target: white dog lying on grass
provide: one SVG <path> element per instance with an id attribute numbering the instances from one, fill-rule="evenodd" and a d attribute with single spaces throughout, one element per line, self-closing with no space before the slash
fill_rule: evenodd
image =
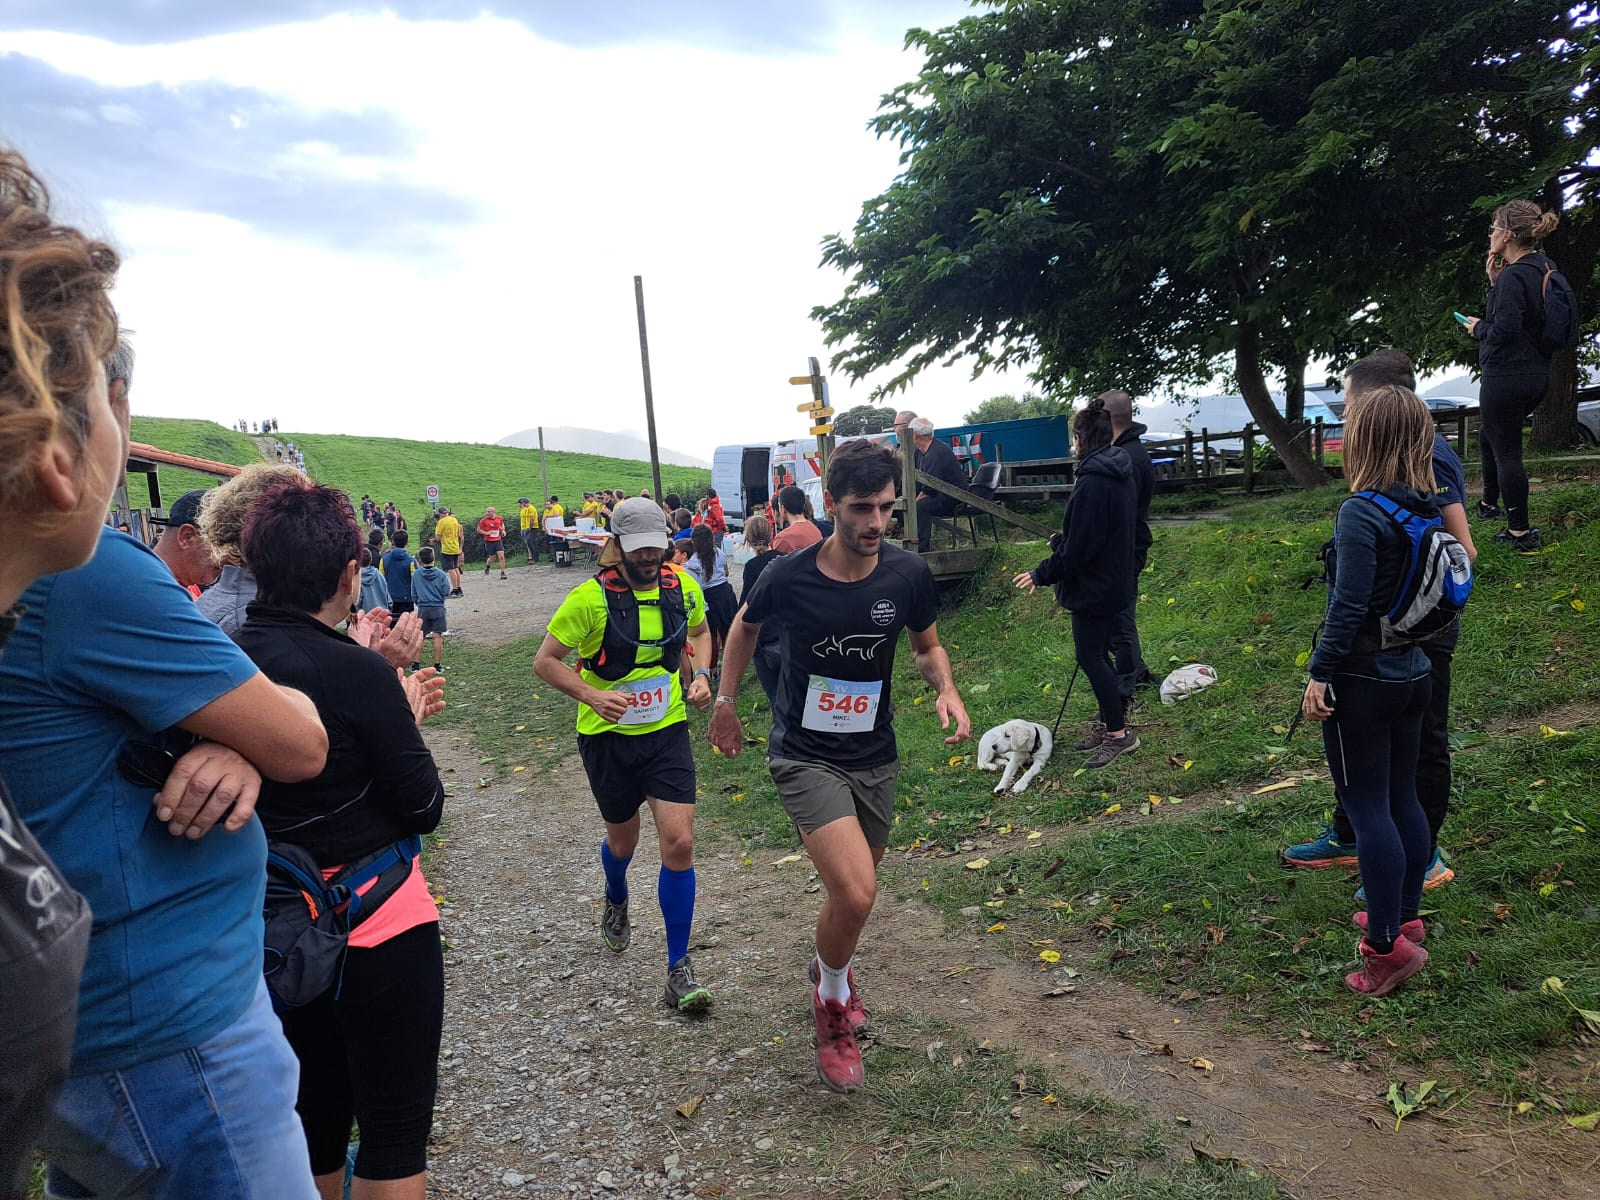
<path id="1" fill-rule="evenodd" d="M 1053 740 L 1049 729 L 1039 724 L 1017 719 L 991 729 L 983 735 L 980 744 L 977 765 L 980 770 L 1001 770 L 1000 758 L 1005 760 L 1001 779 L 994 789 L 996 796 L 1010 788 L 1014 795 L 1022 793 L 1048 762 L 1053 749 Z"/>

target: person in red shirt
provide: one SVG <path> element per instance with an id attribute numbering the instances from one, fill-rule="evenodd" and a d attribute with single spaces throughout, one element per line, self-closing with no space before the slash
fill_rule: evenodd
<path id="1" fill-rule="evenodd" d="M 716 548 L 721 548 L 727 528 L 722 505 L 715 488 L 707 488 L 704 513 L 702 520 L 712 531 Z"/>
<path id="2" fill-rule="evenodd" d="M 492 562 L 497 558 L 502 580 L 508 578 L 505 568 L 506 562 L 504 549 L 505 527 L 505 520 L 497 515 L 494 507 L 490 506 L 486 510 L 485 516 L 478 522 L 477 529 L 485 542 L 485 575 L 490 572 Z"/>

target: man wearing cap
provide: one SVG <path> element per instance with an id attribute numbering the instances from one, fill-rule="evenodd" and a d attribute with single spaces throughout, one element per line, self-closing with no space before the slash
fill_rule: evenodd
<path id="1" fill-rule="evenodd" d="M 527 553 L 530 567 L 538 561 L 538 549 L 540 530 L 537 510 L 528 497 L 523 497 L 518 499 L 520 531 L 522 540 Z"/>
<path id="2" fill-rule="evenodd" d="M 216 582 L 221 572 L 221 566 L 210 545 L 202 535 L 198 517 L 200 501 L 207 489 L 195 489 L 180 496 L 170 508 L 166 526 L 153 550 L 193 599 L 198 599 L 203 590 Z"/>
<path id="3" fill-rule="evenodd" d="M 438 544 L 440 555 L 440 566 L 448 575 L 452 586 L 450 596 L 463 597 L 461 567 L 463 554 L 462 545 L 462 529 L 459 521 L 447 507 L 440 506 L 436 520 L 434 541 Z"/>
<path id="4" fill-rule="evenodd" d="M 688 954 L 696 891 L 692 843 L 696 777 L 684 700 L 702 710 L 711 703 L 709 660 L 711 643 L 703 592 L 693 577 L 666 562 L 667 539 L 658 507 L 648 497 L 621 501 L 611 515 L 613 536 L 599 554 L 600 573 L 571 590 L 550 620 L 533 668 L 540 680 L 578 701 L 577 745 L 606 830 L 599 854 L 606 883 L 601 935 L 607 948 L 620 955 L 631 942 L 627 869 L 639 840 L 641 806 L 650 806 L 660 848 L 658 899 L 665 925 L 668 968 L 664 1001 L 684 1013 L 709 1008 L 713 995 L 696 980 Z M 687 652 L 695 668 L 685 696 L 679 659 Z M 581 668 L 576 674 L 564 662 L 577 649 Z"/>
<path id="5" fill-rule="evenodd" d="M 485 542 L 485 575 L 489 574 L 493 560 L 498 559 L 501 578 L 506 580 L 507 576 L 505 569 L 506 563 L 504 549 L 505 525 L 504 519 L 497 515 L 496 509 L 490 505 L 476 527 Z"/>

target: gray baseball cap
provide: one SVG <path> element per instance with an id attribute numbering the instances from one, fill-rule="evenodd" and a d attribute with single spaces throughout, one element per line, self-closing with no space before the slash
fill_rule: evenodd
<path id="1" fill-rule="evenodd" d="M 615 506 L 611 520 L 611 528 L 624 553 L 648 547 L 668 549 L 669 543 L 660 507 L 648 498 L 630 498 Z"/>

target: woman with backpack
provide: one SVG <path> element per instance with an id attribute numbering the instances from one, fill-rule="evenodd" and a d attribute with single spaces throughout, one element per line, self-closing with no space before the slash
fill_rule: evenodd
<path id="1" fill-rule="evenodd" d="M 263 778 L 257 809 L 269 838 L 269 851 L 290 853 L 333 885 L 345 881 L 363 900 L 340 967 L 321 992 L 291 997 L 296 1006 L 279 1012 L 285 1035 L 301 1064 L 297 1106 L 318 1188 L 324 1197 L 341 1195 L 352 1119 L 360 1128 L 353 1195 L 422 1200 L 437 1078 L 444 982 L 437 909 L 415 856 L 421 835 L 437 828 L 444 798 L 437 767 L 419 729 L 424 719 L 443 708 L 443 679 L 430 669 L 404 675 L 363 642 L 373 631 L 364 621 L 348 634 L 337 630 L 361 592 L 361 538 L 354 511 L 342 492 L 298 478 L 275 484 L 251 506 L 245 519 L 241 543 L 259 589 L 236 641 L 269 679 L 308 694 L 329 733 L 326 767 L 316 778 L 289 784 Z"/>
<path id="2" fill-rule="evenodd" d="M 714 686 L 721 650 L 738 609 L 738 603 L 728 575 L 726 553 L 715 544 L 715 535 L 708 524 L 693 525 L 690 541 L 693 550 L 684 564 L 689 573 L 701 584 L 705 596 L 708 623 L 712 634 L 712 645 L 710 661 Z"/>
<path id="3" fill-rule="evenodd" d="M 1467 317 L 1465 331 L 1478 342 L 1481 373 L 1479 431 L 1484 492 L 1476 510 L 1485 520 L 1502 517 L 1501 496 L 1508 527 L 1493 538 L 1523 553 L 1538 550 L 1543 544 L 1539 531 L 1529 525 L 1528 482 L 1523 462 L 1523 423 L 1544 399 L 1548 389 L 1551 353 L 1546 337 L 1546 311 L 1552 289 L 1557 291 L 1556 304 L 1571 296 L 1564 279 L 1552 278 L 1556 265 L 1534 246 L 1558 227 L 1558 213 L 1542 211 L 1534 201 L 1516 200 L 1496 209 L 1492 218 L 1485 269 L 1490 285 L 1484 318 Z"/>
<path id="4" fill-rule="evenodd" d="M 1381 624 L 1405 578 L 1411 555 L 1411 537 L 1371 496 L 1354 495 L 1341 505 L 1336 522 L 1334 579 L 1302 702 L 1304 716 L 1323 723 L 1325 748 L 1337 795 L 1353 825 L 1367 908 L 1352 919 L 1365 932 L 1359 944 L 1360 968 L 1346 976 L 1347 987 L 1362 993 L 1384 995 L 1426 965 L 1425 932 L 1419 914 L 1424 879 L 1432 854 L 1430 828 L 1416 792 L 1415 778 L 1423 721 L 1430 694 L 1430 663 L 1419 641 L 1386 646 Z M 1409 388 L 1387 386 L 1357 394 L 1345 408 L 1344 470 L 1352 493 L 1374 492 L 1413 514 L 1436 519 L 1431 459 L 1433 423 L 1426 407 Z"/>

